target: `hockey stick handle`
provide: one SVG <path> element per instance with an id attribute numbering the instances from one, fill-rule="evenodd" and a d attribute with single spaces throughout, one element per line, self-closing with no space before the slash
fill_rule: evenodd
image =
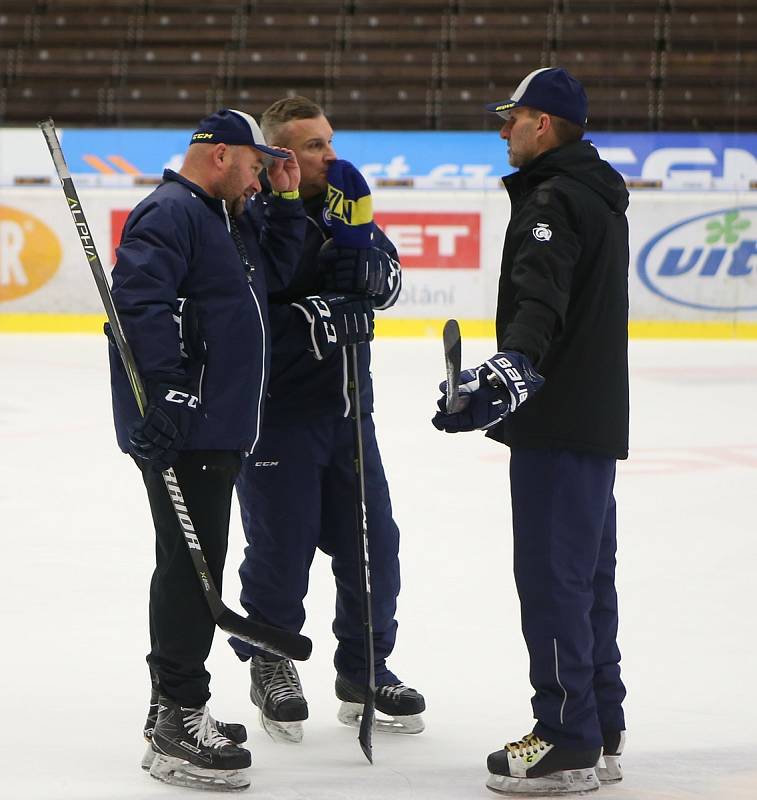
<path id="1" fill-rule="evenodd" d="M 459 386 L 461 367 L 461 337 L 459 325 L 456 319 L 449 319 L 445 324 L 443 330 L 443 340 L 447 383 L 446 388 L 446 409 L 448 414 L 454 413 L 462 409 L 459 393 Z"/>
<path id="2" fill-rule="evenodd" d="M 358 738 L 362 750 L 369 762 L 373 764 L 372 751 L 372 734 L 375 715 L 375 674 L 369 549 L 367 527 L 365 484 L 364 455 L 362 433 L 362 417 L 360 399 L 360 387 L 358 373 L 358 345 L 353 344 L 344 350 L 347 361 L 348 387 L 353 423 L 354 455 L 356 495 L 355 508 L 357 542 L 360 553 L 360 580 L 363 630 L 364 636 L 364 653 L 367 675 L 362 716 Z"/>
<path id="3" fill-rule="evenodd" d="M 458 411 L 460 402 L 459 395 L 459 370 L 455 371 L 448 366 L 447 373 L 446 408 L 449 415 Z"/>
<path id="4" fill-rule="evenodd" d="M 173 468 L 168 468 L 162 475 L 195 569 L 214 620 L 223 630 L 245 641 L 273 653 L 298 660 L 308 659 L 313 645 L 307 637 L 243 618 L 224 605 L 210 573 Z M 38 124 L 48 146 L 83 248 L 87 258 L 115 340 L 141 415 L 143 416 L 147 407 L 147 396 L 136 366 L 136 362 L 123 330 L 112 296 L 107 278 L 97 251 L 71 176 L 65 161 L 53 120 L 49 118 Z"/>
<path id="5" fill-rule="evenodd" d="M 56 132 L 54 122 L 51 117 L 38 123 L 50 151 L 58 176 L 61 181 L 71 178 Z"/>

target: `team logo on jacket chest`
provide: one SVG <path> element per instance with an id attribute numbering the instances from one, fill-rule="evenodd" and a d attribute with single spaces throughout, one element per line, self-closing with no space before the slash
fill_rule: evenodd
<path id="1" fill-rule="evenodd" d="M 548 223 L 543 223 L 539 222 L 532 230 L 532 234 L 537 241 L 549 241 L 553 235 Z"/>

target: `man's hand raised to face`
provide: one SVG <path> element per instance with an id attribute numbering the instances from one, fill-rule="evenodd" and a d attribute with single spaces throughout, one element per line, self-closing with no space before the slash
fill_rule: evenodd
<path id="1" fill-rule="evenodd" d="M 288 159 L 283 159 L 275 158 L 271 159 L 272 163 L 267 168 L 267 174 L 272 190 L 281 193 L 298 191 L 301 175 L 300 168 L 295 153 L 291 149 L 276 147 L 275 149 L 279 150 L 284 153 L 288 154 Z"/>

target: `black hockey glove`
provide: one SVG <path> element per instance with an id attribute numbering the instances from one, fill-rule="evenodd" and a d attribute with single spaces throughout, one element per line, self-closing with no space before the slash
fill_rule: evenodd
<path id="1" fill-rule="evenodd" d="M 335 246 L 330 239 L 322 248 L 318 257 L 319 267 L 322 274 L 324 287 L 329 290 L 366 295 L 374 299 L 374 307 L 381 309 L 390 307 L 396 301 L 401 285 L 401 273 L 400 264 L 382 249 L 374 247 L 362 249 Z"/>
<path id="2" fill-rule="evenodd" d="M 544 379 L 533 368 L 525 355 L 511 351 L 497 353 L 478 368 L 461 371 L 459 388 L 460 402 L 465 405 L 460 411 L 450 414 L 446 413 L 446 380 L 440 384 L 441 397 L 437 403 L 439 410 L 433 418 L 432 423 L 437 429 L 452 433 L 490 428 L 515 410 L 543 385 Z"/>
<path id="3" fill-rule="evenodd" d="M 306 297 L 291 305 L 304 314 L 309 330 L 313 354 L 317 360 L 322 360 L 338 347 L 369 342 L 373 339 L 374 321 L 372 303 L 366 299 L 352 295 L 336 293 L 325 293 Z"/>
<path id="4" fill-rule="evenodd" d="M 152 380 L 147 381 L 148 405 L 143 418 L 133 426 L 129 434 L 130 452 L 139 462 L 148 462 L 152 470 L 161 472 L 171 467 L 176 463 L 181 448 L 190 431 L 193 418 L 199 405 L 198 397 L 176 376 L 155 376 Z"/>

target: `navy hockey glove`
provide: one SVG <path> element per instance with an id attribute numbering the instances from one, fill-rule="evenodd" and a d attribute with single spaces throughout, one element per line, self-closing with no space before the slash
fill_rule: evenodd
<path id="1" fill-rule="evenodd" d="M 306 297 L 291 305 L 304 314 L 309 330 L 313 354 L 317 360 L 322 360 L 338 347 L 369 342 L 373 339 L 374 321 L 372 303 L 366 299 L 352 295 L 335 293 L 325 293 Z"/>
<path id="2" fill-rule="evenodd" d="M 130 452 L 140 462 L 148 462 L 152 470 L 161 472 L 173 466 L 176 462 L 181 448 L 190 431 L 192 421 L 199 405 L 198 397 L 175 376 L 157 376 L 148 383 L 148 405 L 143 418 L 133 426 L 129 434 Z"/>
<path id="3" fill-rule="evenodd" d="M 401 285 L 401 273 L 400 264 L 385 251 L 377 247 L 361 248 L 338 247 L 333 244 L 333 240 L 329 240 L 320 251 L 318 258 L 319 266 L 323 275 L 323 283 L 326 289 L 343 292 L 361 294 L 374 298 L 375 307 L 381 309 L 391 307 L 398 297 Z"/>
<path id="4" fill-rule="evenodd" d="M 439 385 L 442 395 L 438 402 L 439 412 L 432 418 L 432 423 L 436 428 L 450 433 L 486 429 L 497 423 L 515 410 L 543 385 L 544 379 L 533 368 L 525 355 L 511 351 L 497 353 L 477 368 L 465 370 L 460 374 L 459 396 L 464 406 L 460 411 L 450 414 L 446 414 L 446 380 Z"/>

